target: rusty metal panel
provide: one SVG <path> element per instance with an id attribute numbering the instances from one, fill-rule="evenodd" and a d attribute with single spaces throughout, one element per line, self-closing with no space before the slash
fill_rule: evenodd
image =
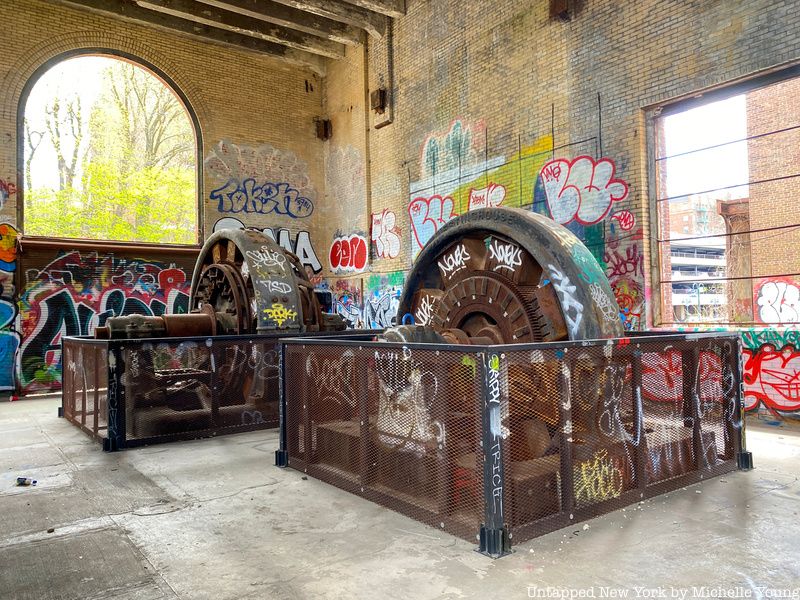
<path id="1" fill-rule="evenodd" d="M 284 344 L 283 446 L 289 466 L 467 540 L 480 539 L 481 550 L 494 557 L 507 553 L 509 545 L 683 486 L 735 469 L 742 445 L 740 341 L 733 335 L 709 336 L 640 336 L 613 340 L 498 346 L 402 344 L 293 339 Z"/>

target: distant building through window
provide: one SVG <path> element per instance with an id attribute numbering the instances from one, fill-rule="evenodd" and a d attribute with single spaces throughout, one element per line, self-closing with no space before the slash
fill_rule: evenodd
<path id="1" fill-rule="evenodd" d="M 662 325 L 784 325 L 800 322 L 800 253 L 795 250 L 800 242 L 800 213 L 794 208 L 800 187 L 800 102 L 800 78 L 794 78 L 745 90 L 731 97 L 697 106 L 697 102 L 669 107 L 656 120 L 656 181 Z"/>
<path id="2" fill-rule="evenodd" d="M 26 236 L 173 244 L 198 244 L 197 145 L 193 123 L 186 108 L 174 91 L 151 71 L 130 61 L 108 56 L 85 55 L 65 59 L 49 69 L 34 84 L 25 102 L 22 127 L 23 141 L 24 197 L 22 225 Z"/>

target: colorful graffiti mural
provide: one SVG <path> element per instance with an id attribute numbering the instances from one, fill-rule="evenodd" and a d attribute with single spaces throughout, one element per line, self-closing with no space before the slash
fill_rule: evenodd
<path id="1" fill-rule="evenodd" d="M 313 211 L 316 198 L 316 192 L 309 178 L 307 164 L 291 152 L 277 149 L 268 144 L 256 147 L 242 146 L 223 140 L 216 145 L 204 162 L 205 172 L 223 184 L 210 192 L 210 199 L 220 213 L 245 213 L 266 215 L 271 214 L 293 218 L 307 218 Z"/>
<path id="2" fill-rule="evenodd" d="M 363 309 L 364 323 L 366 327 L 380 329 L 396 325 L 399 300 L 405 280 L 405 273 L 401 271 L 385 274 L 373 274 L 366 280 L 364 305 Z"/>
<path id="3" fill-rule="evenodd" d="M 3 222 L 0 226 L 0 391 L 14 390 L 16 386 L 15 371 L 16 359 L 21 337 L 14 327 L 17 314 L 17 305 L 15 301 L 14 273 L 16 269 L 18 235 L 17 230 L 10 224 Z"/>
<path id="4" fill-rule="evenodd" d="M 742 331 L 743 347 L 743 378 L 746 410 L 751 411 L 767 410 L 778 420 L 788 417 L 800 418 L 800 353 L 798 349 L 800 342 L 800 331 L 793 328 L 765 328 Z"/>
<path id="5" fill-rule="evenodd" d="M 188 310 L 188 288 L 190 284 L 185 270 L 174 266 L 140 259 L 122 258 L 115 255 L 72 251 L 61 254 L 42 269 L 28 271 L 19 299 L 23 340 L 20 352 L 19 383 L 23 391 L 59 389 L 61 380 L 61 363 L 60 340 L 64 335 L 89 335 L 109 317 L 130 314 L 160 315 L 167 313 L 182 313 Z"/>

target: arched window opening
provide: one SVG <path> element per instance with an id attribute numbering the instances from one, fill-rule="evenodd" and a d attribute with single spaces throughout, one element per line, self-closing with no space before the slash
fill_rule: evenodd
<path id="1" fill-rule="evenodd" d="M 112 56 L 84 55 L 62 60 L 41 75 L 30 90 L 25 102 L 22 127 L 24 186 L 22 221 L 25 236 L 66 238 L 182 245 L 198 243 L 197 144 L 193 123 L 186 108 L 174 91 L 151 71 L 133 62 Z"/>

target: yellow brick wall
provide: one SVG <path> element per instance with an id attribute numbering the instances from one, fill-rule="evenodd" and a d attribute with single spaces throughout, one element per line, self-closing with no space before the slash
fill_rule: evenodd
<path id="1" fill-rule="evenodd" d="M 322 113 L 323 83 L 317 74 L 265 56 L 170 33 L 157 29 L 37 0 L 9 0 L 0 4 L 0 20 L 4 25 L 7 40 L 0 49 L 0 178 L 16 180 L 17 162 L 17 109 L 23 87 L 37 69 L 61 54 L 84 48 L 103 48 L 136 56 L 156 66 L 175 82 L 188 99 L 199 120 L 203 147 L 203 158 L 208 159 L 219 142 L 224 140 L 241 149 L 261 149 L 266 143 L 282 156 L 293 155 L 306 166 L 287 170 L 292 173 L 306 172 L 316 203 L 324 201 L 323 143 L 315 137 L 313 118 Z M 200 196 L 207 234 L 220 216 L 216 203 L 209 200 L 210 192 L 224 183 L 214 169 L 206 169 Z M 296 228 L 301 220 L 273 213 L 269 215 L 234 215 L 248 225 Z M 4 220 L 15 224 L 15 202 L 13 197 L 0 214 Z"/>
<path id="2" fill-rule="evenodd" d="M 469 190 L 497 183 L 506 189 L 504 205 L 530 207 L 533 200 L 546 212 L 541 186 L 535 184 L 543 163 L 552 157 L 570 159 L 582 155 L 613 160 L 617 176 L 629 185 L 627 199 L 614 203 L 603 221 L 585 228 L 569 223 L 606 267 L 619 301 L 629 308 L 628 326 L 644 328 L 657 268 L 652 268 L 648 177 L 646 109 L 795 61 L 800 57 L 800 18 L 789 2 L 663 2 L 655 0 L 636 2 L 576 2 L 571 22 L 551 21 L 547 2 L 520 0 L 498 2 L 443 0 L 437 2 L 407 0 L 407 15 L 394 22 L 394 123 L 369 133 L 371 196 L 373 210 L 386 209 L 395 212 L 403 243 L 397 258 L 372 260 L 371 268 L 382 273 L 409 269 L 414 251 L 413 226 L 408 204 L 418 197 L 452 196 L 456 214 L 467 210 Z M 443 144 L 455 123 L 472 135 L 455 175 L 458 186 L 425 172 L 424 148 L 433 140 Z M 368 51 L 370 90 L 387 80 L 386 40 L 370 40 Z M 623 219 L 623 210 L 633 213 L 635 225 Z"/>

